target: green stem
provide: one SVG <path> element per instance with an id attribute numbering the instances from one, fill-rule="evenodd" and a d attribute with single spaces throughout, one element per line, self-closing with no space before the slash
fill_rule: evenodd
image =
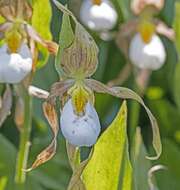
<path id="1" fill-rule="evenodd" d="M 29 151 L 30 145 L 29 139 L 30 137 L 32 122 L 32 111 L 31 113 L 32 107 L 32 99 L 28 94 L 25 88 L 22 90 L 24 101 L 24 112 L 25 116 L 24 117 L 24 123 L 20 133 L 20 141 L 19 150 L 18 154 L 16 167 L 15 182 L 18 184 L 24 184 L 26 179 L 26 172 L 22 169 L 26 169 L 27 167 L 27 163 Z"/>
<path id="2" fill-rule="evenodd" d="M 134 141 L 134 137 L 136 132 L 136 127 L 138 126 L 140 111 L 140 104 L 136 102 L 132 102 L 131 105 L 130 111 L 130 115 L 131 117 L 129 127 L 130 125 L 129 131 L 129 135 L 130 143 L 131 145 Z M 136 91 L 139 88 L 135 87 L 132 89 Z M 136 86 L 136 85 L 137 84 L 133 85 Z"/>

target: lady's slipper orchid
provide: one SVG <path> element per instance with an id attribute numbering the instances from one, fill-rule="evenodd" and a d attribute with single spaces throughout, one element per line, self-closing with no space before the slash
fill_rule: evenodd
<path id="1" fill-rule="evenodd" d="M 60 48 L 60 52 L 57 59 L 59 66 L 56 65 L 61 78 L 60 82 L 54 83 L 48 97 L 42 95 L 39 91 L 30 93 L 38 97 L 43 97 L 46 101 L 43 105 L 43 109 L 46 117 L 50 125 L 54 135 L 54 137 L 50 145 L 38 155 L 36 160 L 28 171 L 33 169 L 52 158 L 55 154 L 57 145 L 58 121 L 57 115 L 55 109 L 56 100 L 60 101 L 61 112 L 60 123 L 62 132 L 69 143 L 75 146 L 92 146 L 96 141 L 100 131 L 99 119 L 94 107 L 94 92 L 109 94 L 115 97 L 125 99 L 134 99 L 144 106 L 145 110 L 146 110 L 151 122 L 153 131 L 153 145 L 157 154 L 155 157 L 151 157 L 151 159 L 155 159 L 159 157 L 161 153 L 161 144 L 158 126 L 156 120 L 150 111 L 145 105 L 142 99 L 134 92 L 128 88 L 118 87 L 110 87 L 98 81 L 91 79 L 91 77 L 96 70 L 98 62 L 98 48 L 93 39 L 76 19 L 70 11 L 56 0 L 52 0 L 58 8 L 64 12 L 63 22 L 70 30 L 71 26 L 68 17 L 70 15 L 75 23 L 75 31 L 72 31 L 73 35 L 72 41 L 66 41 L 67 44 L 64 44 L 64 48 Z M 63 27 L 60 36 L 61 38 L 66 37 L 66 31 Z M 36 89 L 35 87 L 30 89 Z"/>
<path id="2" fill-rule="evenodd" d="M 22 44 L 20 48 L 17 53 L 10 53 L 7 45 L 3 45 L 0 49 L 0 83 L 18 83 L 22 80 L 31 72 L 32 68 L 32 56 L 28 46 L 26 44 Z"/>
<path id="3" fill-rule="evenodd" d="M 131 4 L 131 8 L 133 13 L 138 16 L 123 25 L 122 26 L 117 36 L 117 43 L 119 47 L 125 54 L 128 60 L 130 60 L 132 64 L 139 68 L 139 69 L 156 70 L 160 69 L 164 64 L 166 60 L 166 53 L 165 48 L 163 43 L 158 35 L 163 35 L 169 39 L 174 40 L 175 35 L 174 30 L 170 28 L 163 22 L 154 17 L 154 14 L 161 10 L 164 5 L 164 0 L 160 0 L 156 1 L 152 0 L 133 0 Z M 114 81 L 118 79 L 112 80 Z M 127 73 L 130 74 L 130 72 Z"/>
<path id="4" fill-rule="evenodd" d="M 33 69 L 35 69 L 35 63 L 37 60 L 37 50 L 36 43 L 40 43 L 43 46 L 48 49 L 50 53 L 57 53 L 57 46 L 54 42 L 44 40 L 35 30 L 32 26 L 28 23 L 32 16 L 32 9 L 29 3 L 24 0 L 17 2 L 18 6 L 11 2 L 2 2 L 0 6 L 0 13 L 2 17 L 6 20 L 4 23 L 0 24 L 0 36 L 2 40 L 3 38 L 5 44 L 1 47 L 0 52 L 1 59 L 0 70 L 1 74 L 0 78 L 0 82 L 9 83 L 17 83 L 21 82 L 28 73 Z"/>
<path id="5" fill-rule="evenodd" d="M 158 70 L 159 69 L 164 65 L 166 58 L 166 54 L 164 46 L 160 38 L 155 34 L 152 37 L 149 43 L 145 43 L 139 33 L 137 33 L 132 39 L 130 43 L 129 52 L 129 56 L 132 63 L 133 64 L 138 67 L 142 69 Z"/>
<path id="6" fill-rule="evenodd" d="M 81 7 L 80 14 L 80 18 L 83 24 L 88 27 L 92 30 L 97 31 L 104 31 L 111 30 L 115 25 L 117 21 L 117 14 L 113 5 L 109 0 L 99 0 L 101 1 L 93 0 L 84 0 Z"/>

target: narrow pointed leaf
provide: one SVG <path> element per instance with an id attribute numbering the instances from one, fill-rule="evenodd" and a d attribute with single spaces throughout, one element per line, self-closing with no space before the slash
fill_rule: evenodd
<path id="1" fill-rule="evenodd" d="M 151 167 L 151 164 L 149 160 L 145 159 L 145 157 L 147 153 L 145 146 L 142 140 L 140 128 L 137 128 L 136 131 L 135 138 L 133 144 L 131 156 L 133 165 L 134 172 L 133 173 L 135 185 L 135 189 L 137 190 L 141 188 L 144 190 L 149 190 L 148 181 L 148 172 Z"/>
<path id="2" fill-rule="evenodd" d="M 122 174 L 122 180 L 121 187 L 123 187 L 123 190 L 130 190 L 131 178 L 131 169 L 129 161 L 127 155 L 127 136 L 126 132 L 127 122 L 127 110 L 126 103 L 124 102 L 119 112 L 114 120 L 110 126 L 106 130 L 99 139 L 94 148 L 94 153 L 83 173 L 83 177 L 87 190 L 98 189 L 108 190 L 111 189 L 116 190 L 118 187 L 120 175 Z"/>
<path id="3" fill-rule="evenodd" d="M 88 86 L 95 91 L 99 93 L 106 93 L 112 95 L 112 96 L 124 99 L 130 99 L 135 100 L 141 104 L 145 109 L 148 115 L 152 126 L 153 138 L 152 143 L 156 153 L 156 155 L 152 157 L 146 157 L 149 159 L 154 160 L 158 159 L 161 154 L 162 150 L 162 147 L 160 135 L 158 125 L 156 119 L 151 112 L 144 103 L 141 97 L 133 91 L 127 88 L 121 87 L 109 87 L 105 85 L 104 84 L 92 79 L 87 79 L 86 82 L 87 86 Z"/>

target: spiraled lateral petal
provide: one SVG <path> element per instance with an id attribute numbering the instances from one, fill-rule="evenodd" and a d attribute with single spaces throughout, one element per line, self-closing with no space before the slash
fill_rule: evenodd
<path id="1" fill-rule="evenodd" d="M 124 99 L 130 99 L 135 100 L 141 104 L 145 109 L 149 117 L 152 127 L 153 136 L 153 140 L 152 143 L 156 153 L 156 155 L 151 157 L 146 157 L 149 159 L 154 160 L 158 159 L 161 154 L 162 150 L 162 147 L 160 135 L 158 125 L 156 119 L 148 108 L 144 103 L 141 97 L 133 91 L 127 88 L 121 87 L 109 87 L 98 81 L 91 79 L 86 79 L 86 85 L 93 90 L 98 93 L 104 93 L 109 94 L 116 97 Z"/>
<path id="2" fill-rule="evenodd" d="M 57 137 L 59 129 L 58 120 L 55 108 L 53 107 L 55 106 L 47 102 L 44 102 L 43 107 L 43 111 L 46 118 L 50 126 L 53 133 L 53 138 L 50 144 L 39 154 L 34 162 L 30 168 L 24 170 L 27 171 L 27 172 L 32 170 L 44 163 L 51 159 L 55 154 L 56 153 L 57 141 Z"/>

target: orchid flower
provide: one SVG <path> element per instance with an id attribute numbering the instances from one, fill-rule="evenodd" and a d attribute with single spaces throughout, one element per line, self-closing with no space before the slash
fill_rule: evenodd
<path id="1" fill-rule="evenodd" d="M 68 143 L 76 147 L 87 146 L 92 146 L 95 144 L 100 132 L 100 125 L 99 118 L 94 106 L 95 96 L 94 98 L 94 93 L 100 93 L 109 94 L 115 97 L 125 99 L 133 99 L 143 105 L 150 119 L 153 131 L 153 145 L 157 154 L 155 157 L 150 157 L 150 159 L 157 159 L 161 153 L 161 143 L 157 121 L 150 111 L 145 105 L 142 99 L 133 91 L 127 88 L 121 87 L 110 87 L 98 81 L 91 78 L 96 70 L 98 63 L 98 48 L 94 40 L 78 21 L 70 11 L 56 0 L 53 0 L 56 6 L 64 13 L 62 25 L 62 29 L 60 35 L 60 41 L 64 41 L 64 46 L 59 49 L 56 61 L 56 66 L 61 80 L 52 85 L 49 95 L 48 93 L 33 87 L 30 88 L 30 93 L 34 96 L 45 99 L 45 103 L 43 105 L 43 111 L 50 125 L 54 135 L 54 137 L 50 145 L 40 153 L 30 169 L 26 170 L 29 171 L 44 163 L 53 157 L 56 151 L 57 144 L 57 140 L 56 140 L 59 128 L 58 115 L 55 108 L 56 104 L 56 100 L 60 102 L 60 127 L 62 132 Z M 72 30 L 69 16 L 72 18 L 75 24 L 75 31 Z M 68 33 L 68 38 L 66 38 Z"/>
<path id="2" fill-rule="evenodd" d="M 3 87 L 6 83 L 6 89 L 3 96 L 2 101 L 2 105 L 0 105 L 0 127 L 11 112 L 12 102 L 12 95 L 14 94 L 16 97 L 15 109 L 15 113 L 14 117 L 15 123 L 20 132 L 20 146 L 17 157 L 15 177 L 15 183 L 24 183 L 26 178 L 26 173 L 22 170 L 26 165 L 28 157 L 29 147 L 29 139 L 31 131 L 32 111 L 32 102 L 27 90 L 32 81 L 33 75 L 39 65 L 41 65 L 37 63 L 42 63 L 39 54 L 40 52 L 44 55 L 49 53 L 56 54 L 58 48 L 57 44 L 51 41 L 45 39 L 41 37 L 41 36 L 32 25 L 37 20 L 37 16 L 34 17 L 35 10 L 34 8 L 34 13 L 32 7 L 28 0 L 2 0 L 0 3 L 0 16 L 1 20 L 0 29 L 0 38 L 1 42 L 0 53 L 0 82 Z M 50 23 L 47 23 L 43 29 L 47 29 L 46 26 Z M 14 93 L 11 92 L 11 87 L 12 85 Z M 41 3 L 40 1 L 38 2 L 35 3 Z M 33 23 L 33 18 L 35 20 Z"/>
<path id="3" fill-rule="evenodd" d="M 133 0 L 131 6 L 132 11 L 137 17 L 129 21 L 121 27 L 119 34 L 117 37 L 117 43 L 120 48 L 124 51 L 126 55 L 130 60 L 132 64 L 141 69 L 156 70 L 161 68 L 164 64 L 166 60 L 166 52 L 163 43 L 158 35 L 159 34 L 163 35 L 172 40 L 174 39 L 174 33 L 173 29 L 167 27 L 163 22 L 159 20 L 154 18 L 154 15 L 163 8 L 164 4 L 163 0 L 156 1 L 152 0 Z"/>
<path id="4" fill-rule="evenodd" d="M 58 48 L 56 43 L 43 39 L 33 27 L 30 23 L 32 19 L 33 14 L 33 10 L 30 4 L 25 0 L 19 0 L 9 1 L 3 0 L 0 4 L 0 15 L 1 19 L 0 28 L 0 38 L 1 42 L 0 51 L 0 83 L 5 84 L 13 84 L 14 89 L 17 96 L 21 99 L 20 91 L 17 86 L 22 84 L 26 88 L 31 82 L 33 74 L 37 67 L 38 57 L 39 52 L 38 45 L 39 44 L 45 48 L 51 53 L 56 54 Z M 10 112 L 11 106 L 1 106 L 0 109 L 0 120 L 2 120 L 1 125 Z M 7 86 L 6 90 L 4 94 L 7 98 L 3 98 L 7 105 L 10 105 L 10 102 L 12 102 L 12 97 L 11 88 Z M 18 100 L 17 102 L 17 107 L 19 107 Z"/>
<path id="5" fill-rule="evenodd" d="M 54 43 L 43 39 L 29 23 L 30 23 L 32 17 L 33 11 L 29 3 L 24 0 L 16 0 L 13 2 L 2 1 L 0 7 L 0 15 L 4 18 L 4 22 L 0 24 L 0 36 L 1 40 L 4 40 L 4 44 L 0 48 L 0 57 L 2 64 L 0 64 L 0 83 L 12 83 L 12 84 L 21 82 L 31 71 L 35 69 L 36 65 L 37 57 L 37 52 L 36 43 L 38 43 L 49 50 L 49 52 L 55 54 L 58 46 Z"/>
<path id="6" fill-rule="evenodd" d="M 130 42 L 129 49 L 129 57 L 132 63 L 133 64 L 139 68 L 142 69 L 157 70 L 163 66 L 165 62 L 166 58 L 166 54 L 164 46 L 161 40 L 157 34 L 155 33 L 155 29 L 156 27 L 152 20 L 155 9 L 159 10 L 163 8 L 164 2 L 165 1 L 146 1 L 138 0 L 140 1 L 134 0 L 136 1 L 133 1 L 131 6 L 134 14 L 139 15 L 139 22 L 137 26 L 137 32 L 133 37 Z"/>
<path id="7" fill-rule="evenodd" d="M 149 77 L 153 70 L 157 70 L 161 68 L 165 64 L 166 58 L 166 52 L 165 47 L 162 41 L 158 35 L 162 35 L 173 41 L 175 38 L 175 33 L 173 29 L 168 27 L 164 22 L 154 17 L 164 6 L 164 0 L 132 0 L 131 5 L 131 9 L 135 17 L 128 20 L 128 21 L 120 26 L 119 31 L 116 36 L 116 42 L 118 46 L 124 54 L 127 60 L 127 63 L 118 75 L 119 76 L 108 83 L 110 86 L 122 84 L 128 79 L 131 73 L 132 69 L 134 70 L 135 76 L 137 83 L 143 83 L 138 85 L 143 92 L 146 87 L 148 82 Z"/>

